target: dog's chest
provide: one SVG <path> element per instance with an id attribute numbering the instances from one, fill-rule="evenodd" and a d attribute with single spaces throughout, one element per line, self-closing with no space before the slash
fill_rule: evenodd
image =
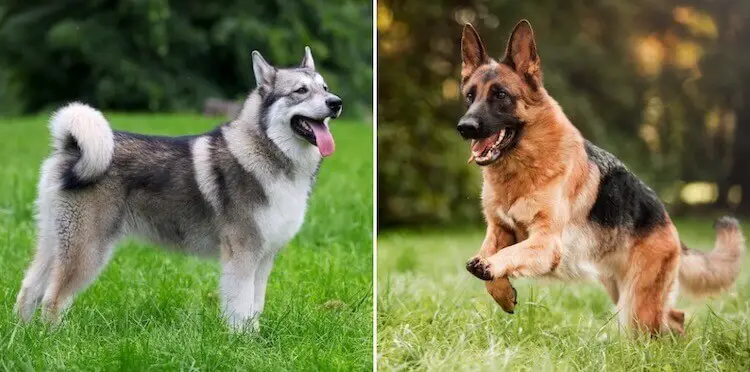
<path id="1" fill-rule="evenodd" d="M 296 235 L 303 223 L 312 180 L 309 178 L 300 176 L 292 180 L 286 179 L 279 179 L 269 184 L 266 190 L 267 199 L 268 203 L 256 212 L 254 218 L 264 242 L 264 246 L 269 249 L 278 250 Z"/>
<path id="2" fill-rule="evenodd" d="M 561 234 L 562 253 L 560 261 L 556 268 L 546 276 L 552 278 L 567 281 L 581 280 L 594 278 L 599 274 L 596 266 L 591 259 L 591 253 L 597 245 L 592 232 L 587 224 L 568 223 Z M 524 218 L 528 218 L 527 213 L 519 213 L 519 209 L 513 207 L 506 211 L 497 207 L 495 214 L 499 221 L 506 227 L 514 231 L 517 241 L 528 239 L 528 233 L 525 227 Z"/>
<path id="3" fill-rule="evenodd" d="M 564 228 L 562 234 L 562 257 L 559 266 L 553 271 L 552 276 L 559 279 L 568 281 L 572 280 L 593 279 L 598 277 L 599 271 L 596 265 L 592 259 L 592 252 L 597 248 L 597 242 L 593 233 L 588 225 L 584 223 L 579 224 L 573 223 L 569 223 Z"/>

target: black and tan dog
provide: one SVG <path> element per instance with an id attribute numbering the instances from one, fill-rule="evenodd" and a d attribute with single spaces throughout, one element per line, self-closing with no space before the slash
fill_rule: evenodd
<path id="1" fill-rule="evenodd" d="M 490 58 L 475 29 L 470 25 L 465 26 L 462 39 L 462 90 L 469 107 L 457 126 L 461 136 L 471 140 L 471 159 L 483 169 L 482 205 L 487 224 L 487 233 L 479 253 L 467 263 L 467 269 L 475 276 L 486 281 L 488 291 L 505 310 L 511 312 L 515 305 L 515 291 L 508 281 L 508 277 L 548 277 L 566 280 L 593 278 L 600 280 L 617 306 L 621 323 L 653 334 L 669 329 L 683 333 L 684 312 L 672 308 L 679 284 L 693 294 L 709 294 L 731 286 L 739 272 L 744 248 L 744 238 L 736 220 L 725 217 L 716 222 L 717 235 L 715 249 L 709 253 L 691 251 L 681 243 L 676 229 L 657 195 L 633 174 L 614 156 L 586 141 L 543 87 L 540 61 L 530 24 L 524 19 L 513 30 L 503 58 L 497 61 Z"/>

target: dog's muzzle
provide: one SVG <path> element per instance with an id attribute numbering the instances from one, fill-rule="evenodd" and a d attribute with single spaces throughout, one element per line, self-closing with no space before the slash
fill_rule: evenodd
<path id="1" fill-rule="evenodd" d="M 343 109 L 343 102 L 339 97 L 335 96 L 330 96 L 332 97 L 327 98 L 325 102 L 327 107 L 328 107 L 332 114 L 329 116 L 334 119 L 338 117 L 341 113 Z"/>
<path id="2" fill-rule="evenodd" d="M 457 129 L 460 135 L 465 139 L 472 139 L 477 138 L 479 131 L 480 126 L 479 122 L 476 118 L 472 117 L 462 117 L 457 126 Z"/>

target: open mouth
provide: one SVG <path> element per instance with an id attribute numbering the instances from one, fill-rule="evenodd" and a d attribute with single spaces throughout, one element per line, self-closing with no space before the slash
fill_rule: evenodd
<path id="1" fill-rule="evenodd" d="M 472 140 L 471 155 L 468 161 L 470 164 L 472 161 L 481 166 L 490 164 L 498 160 L 502 154 L 504 149 L 510 144 L 515 134 L 515 130 L 511 127 L 507 127 L 494 134 L 486 138 Z"/>
<path id="2" fill-rule="evenodd" d="M 330 156 L 334 151 L 335 147 L 333 137 L 327 125 L 324 121 L 297 115 L 291 119 L 291 126 L 294 132 L 306 140 L 313 145 L 317 146 L 322 157 Z"/>

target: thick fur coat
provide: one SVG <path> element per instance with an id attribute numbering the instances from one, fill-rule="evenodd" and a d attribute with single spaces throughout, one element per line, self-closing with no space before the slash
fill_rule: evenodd
<path id="1" fill-rule="evenodd" d="M 75 103 L 65 106 L 52 116 L 50 124 L 54 145 L 53 153 L 43 164 L 39 183 L 38 212 L 38 236 L 36 256 L 27 272 L 17 299 L 16 312 L 27 321 L 41 302 L 45 319 L 56 322 L 78 292 L 95 279 L 110 257 L 115 243 L 126 235 L 134 235 L 168 248 L 196 254 L 219 256 L 222 263 L 221 292 L 222 308 L 230 325 L 235 328 L 258 327 L 258 315 L 263 311 L 267 283 L 276 254 L 297 232 L 303 224 L 307 204 L 322 158 L 333 152 L 333 141 L 328 126 L 329 118 L 339 116 L 342 100 L 329 92 L 324 80 L 316 70 L 308 47 L 299 68 L 278 69 L 271 66 L 257 52 L 253 53 L 254 70 L 258 88 L 250 93 L 238 118 L 207 133 L 180 137 L 164 137 L 114 131 L 100 112 L 84 104 Z"/>
<path id="2" fill-rule="evenodd" d="M 715 249 L 708 254 L 690 250 L 683 244 L 664 206 L 655 193 L 635 176 L 616 157 L 585 140 L 543 86 L 540 61 L 530 24 L 523 20 L 513 30 L 503 58 L 497 61 L 488 56 L 476 30 L 470 25 L 465 26 L 462 41 L 462 91 L 469 107 L 457 126 L 460 134 L 472 142 L 470 159 L 482 167 L 483 180 L 482 205 L 488 231 L 479 253 L 467 263 L 467 270 L 486 282 L 488 291 L 506 311 L 512 312 L 516 302 L 516 293 L 508 279 L 514 277 L 548 277 L 564 280 L 595 279 L 602 283 L 616 305 L 621 323 L 654 334 L 666 330 L 683 332 L 684 312 L 673 308 L 679 286 L 695 294 L 715 293 L 730 286 L 738 275 L 744 250 L 744 238 L 736 220 L 726 217 L 716 222 L 717 235 Z"/>

